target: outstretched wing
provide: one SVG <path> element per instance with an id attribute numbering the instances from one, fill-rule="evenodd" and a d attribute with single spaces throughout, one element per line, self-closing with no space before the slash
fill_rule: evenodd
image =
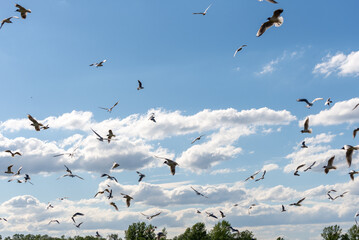
<path id="1" fill-rule="evenodd" d="M 256 36 L 259 37 L 270 27 L 273 26 L 274 23 L 270 21 L 266 21 L 268 22 L 263 23 L 257 33 Z"/>

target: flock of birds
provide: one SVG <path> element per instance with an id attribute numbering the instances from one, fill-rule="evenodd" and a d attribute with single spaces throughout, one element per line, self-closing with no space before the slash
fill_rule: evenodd
<path id="1" fill-rule="evenodd" d="M 283 18 L 281 15 L 284 9 L 278 9 L 274 11 L 272 16 L 267 18 L 267 21 L 261 25 L 256 35 L 258 37 L 264 34 L 266 30 L 273 26 L 280 27 L 283 23 Z M 13 165 L 9 165 L 4 173 L 12 176 L 7 182 L 15 181 L 18 183 L 28 183 L 33 184 L 29 175 L 25 174 L 20 178 L 22 169 L 21 165 L 15 173 L 12 169 Z M 93 197 L 106 194 L 106 198 L 111 201 L 109 205 L 113 207 L 116 211 L 119 211 L 118 205 L 110 199 L 113 199 L 113 191 L 108 183 L 106 188 L 99 191 Z M 171 174 L 175 175 L 178 164 L 176 161 L 162 156 L 153 156 L 164 161 L 164 164 L 169 166 Z M 359 146 L 344 145 L 342 149 L 346 151 L 346 159 L 349 167 L 351 166 L 353 151 L 359 150 Z M 50 127 L 41 123 L 28 113 L 27 117 L 36 131 L 46 130 Z M 106 137 L 102 136 L 93 129 L 91 129 L 100 142 L 106 141 L 109 143 L 117 137 L 110 128 Z M 16 3 L 16 12 L 19 12 L 22 19 L 26 19 L 27 15 L 32 11 Z M 330 170 L 335 170 L 334 162 L 335 156 L 332 156 L 328 161 L 326 166 L 323 166 L 325 174 L 328 174 Z M 76 222 L 76 218 L 86 215 L 80 212 L 76 212 L 71 217 L 72 222 L 76 228 L 80 228 L 84 221 Z M 267 170 L 263 170 L 262 176 L 256 179 L 256 176 L 262 171 L 258 171 L 244 180 L 244 182 L 251 180 L 257 181 L 264 180 Z M 76 178 L 83 180 L 85 178 L 73 173 L 65 164 L 66 173 L 57 179 L 67 177 Z M 334 197 L 330 194 L 337 192 L 334 188 L 327 192 L 328 198 L 333 201 L 344 196 L 348 192 L 346 191 Z M 307 103 L 306 108 L 311 108 L 315 102 L 322 100 L 324 98 L 316 98 L 311 101 L 303 98 L 296 101 Z M 80 145 L 78 145 L 73 151 L 54 155 L 53 157 L 67 156 L 71 158 L 75 156 L 76 151 Z M 304 122 L 302 133 L 312 133 L 312 129 L 309 128 L 309 117 L 307 117 Z M 11 16 L 1 21 L 0 29 L 6 24 L 12 23 L 12 19 L 19 19 L 19 16 Z M 124 193 L 120 193 L 126 201 L 126 206 L 130 208 L 133 198 L 129 195 Z M 151 215 L 141 213 L 146 219 L 150 220 L 160 215 L 161 211 Z M 104 172 L 101 176 L 117 183 L 117 178 Z M 90 64 L 91 67 L 103 67 L 107 60 L 106 59 L 99 62 Z M 11 157 L 22 156 L 19 151 L 6 150 L 5 152 L 9 153 Z M 98 107 L 111 113 L 118 104 L 119 100 L 115 104 L 110 107 Z M 299 171 L 307 164 L 301 164 L 294 170 L 294 176 L 300 176 Z M 192 14 L 205 16 L 212 5 L 211 3 L 203 12 L 196 12 Z M 295 202 L 288 205 L 300 207 L 305 197 Z M 201 197 L 208 198 L 208 196 L 191 187 L 195 194 Z M 141 182 L 146 175 L 136 170 L 139 177 L 138 182 Z M 354 180 L 354 175 L 359 173 L 359 171 L 351 170 L 349 173 L 351 179 Z M 155 113 L 153 113 L 149 116 L 148 120 L 156 123 Z M 219 219 L 214 213 L 205 211 L 208 217 Z M 239 48 L 235 50 L 234 57 L 247 45 L 243 44 Z M 137 90 L 144 89 L 142 82 L 138 79 L 138 85 Z M 190 143 L 193 144 L 201 139 L 205 135 L 200 135 Z M 305 172 L 311 169 L 317 163 L 314 161 L 311 165 L 304 169 Z M 114 162 L 110 170 L 114 170 L 120 166 L 118 163 Z M 252 203 L 248 209 L 248 215 L 257 204 Z M 59 219 L 51 219 L 48 224 L 56 223 L 60 224 Z M 240 234 L 239 230 L 229 226 L 230 231 Z M 324 104 L 329 106 L 333 103 L 329 97 Z M 159 239 L 166 235 L 160 231 L 156 236 Z M 353 138 L 355 138 L 359 128 L 353 129 Z M 223 211 L 219 211 L 221 218 L 227 217 Z M 301 148 L 309 148 L 303 140 Z M 281 212 L 287 211 L 286 207 L 282 204 Z M 54 207 L 51 203 L 48 203 L 47 210 Z M 278 3 L 273 0 L 265 0 L 276 5 Z M 359 210 L 354 217 L 356 222 L 359 215 Z M 97 230 L 95 237 L 102 237 Z M 353 107 L 353 112 L 359 105 L 359 103 Z M 6 218 L 0 218 L 0 220 L 8 221 Z M 63 197 L 58 200 L 64 200 L 68 197 Z M 202 213 L 200 210 L 197 210 L 198 215 Z M 237 203 L 233 206 L 239 206 Z"/>

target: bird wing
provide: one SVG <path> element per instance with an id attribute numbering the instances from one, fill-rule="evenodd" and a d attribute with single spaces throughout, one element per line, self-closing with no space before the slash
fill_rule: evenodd
<path id="1" fill-rule="evenodd" d="M 142 88 L 142 82 L 139 80 L 138 79 L 139 88 Z"/>
<path id="2" fill-rule="evenodd" d="M 131 206 L 130 205 L 131 198 L 129 197 L 127 197 L 126 200 L 127 207 Z"/>
<path id="3" fill-rule="evenodd" d="M 352 160 L 352 156 L 354 149 L 348 149 L 346 152 L 346 159 L 349 166 L 350 168 Z"/>
<path id="4" fill-rule="evenodd" d="M 309 129 L 309 118 L 308 116 L 305 120 L 304 125 L 304 129 L 307 130 Z"/>
<path id="5" fill-rule="evenodd" d="M 263 23 L 257 33 L 256 36 L 259 37 L 267 30 L 267 28 L 271 27 L 274 23 L 270 21 L 266 21 L 268 22 Z"/>
<path id="6" fill-rule="evenodd" d="M 108 108 L 100 107 L 98 108 L 103 109 L 109 111 L 109 109 Z"/>
<path id="7" fill-rule="evenodd" d="M 306 199 L 305 198 L 305 197 L 301 199 L 296 203 L 299 204 Z"/>
<path id="8" fill-rule="evenodd" d="M 300 168 L 301 168 L 305 166 L 307 164 L 303 164 L 299 165 L 296 169 L 297 172 Z"/>
<path id="9" fill-rule="evenodd" d="M 356 134 L 359 130 L 359 128 L 358 128 L 354 130 L 353 133 L 353 138 L 357 137 L 356 136 Z"/>
<path id="10" fill-rule="evenodd" d="M 323 98 L 315 98 L 312 102 L 312 104 L 317 101 L 319 100 L 323 100 Z"/>
<path id="11" fill-rule="evenodd" d="M 66 154 L 64 152 L 63 154 L 59 154 L 52 156 L 54 157 L 58 157 Z"/>
<path id="12" fill-rule="evenodd" d="M 328 166 L 332 166 L 333 164 L 333 163 L 335 156 L 332 156 L 328 161 Z"/>
<path id="13" fill-rule="evenodd" d="M 66 171 L 70 173 L 71 175 L 72 173 L 72 171 L 65 165 L 64 165 L 66 169 Z"/>
<path id="14" fill-rule="evenodd" d="M 297 99 L 297 102 L 304 102 L 308 104 L 309 105 L 310 105 L 309 101 L 306 99 Z"/>
<path id="15" fill-rule="evenodd" d="M 11 167 L 12 169 L 13 165 L 9 165 L 11 166 L 8 166 L 7 170 L 8 172 L 12 172 Z"/>
<path id="16" fill-rule="evenodd" d="M 27 115 L 29 120 L 35 124 L 35 125 L 39 123 L 29 114 Z"/>
<path id="17" fill-rule="evenodd" d="M 265 0 L 271 3 L 272 3 L 276 4 L 279 3 L 274 0 Z"/>
<path id="18" fill-rule="evenodd" d="M 281 14 L 283 11 L 283 9 L 278 9 L 273 12 L 273 16 L 271 17 L 275 18 L 278 18 Z"/>
<path id="19" fill-rule="evenodd" d="M 120 102 L 118 101 L 109 109 L 111 110 Z"/>
<path id="20" fill-rule="evenodd" d="M 175 165 L 170 165 L 171 174 L 174 175 L 175 175 Z"/>
<path id="21" fill-rule="evenodd" d="M 91 128 L 92 131 L 101 139 L 103 139 L 103 137 L 102 137 L 96 132 Z"/>
<path id="22" fill-rule="evenodd" d="M 15 7 L 19 8 L 20 12 L 21 11 L 27 10 L 25 8 L 18 4 L 16 4 Z"/>
<path id="23" fill-rule="evenodd" d="M 205 13 L 207 13 L 208 9 L 213 5 L 211 3 L 206 9 L 204 12 Z"/>
<path id="24" fill-rule="evenodd" d="M 118 208 L 117 205 L 113 202 L 111 202 L 110 205 L 112 205 L 118 212 Z"/>
<path id="25" fill-rule="evenodd" d="M 358 104 L 356 104 L 354 108 L 351 110 L 355 110 L 359 105 L 359 102 Z"/>
<path id="26" fill-rule="evenodd" d="M 160 212 L 157 213 L 151 216 L 151 218 L 158 216 L 162 213 Z"/>

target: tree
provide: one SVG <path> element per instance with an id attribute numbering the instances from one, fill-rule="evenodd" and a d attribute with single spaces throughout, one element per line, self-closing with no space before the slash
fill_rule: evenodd
<path id="1" fill-rule="evenodd" d="M 187 228 L 184 233 L 173 239 L 174 240 L 200 240 L 198 239 L 204 240 L 208 240 L 210 239 L 207 233 L 205 226 L 205 224 L 200 222 L 195 224 L 190 228 Z"/>
<path id="2" fill-rule="evenodd" d="M 351 240 L 359 240 L 359 227 L 357 225 L 353 225 L 348 231 L 348 239 Z"/>
<path id="3" fill-rule="evenodd" d="M 235 234 L 232 234 L 230 229 L 229 227 L 231 226 L 229 222 L 224 220 L 220 222 L 219 222 L 214 226 L 209 235 L 210 235 L 211 240 L 230 240 L 235 239 Z"/>
<path id="4" fill-rule="evenodd" d="M 325 227 L 321 235 L 322 236 L 324 240 L 339 240 L 339 239 L 341 235 L 342 230 L 339 225 L 335 225 L 333 226 Z"/>
<path id="5" fill-rule="evenodd" d="M 145 222 L 137 222 L 139 223 L 134 223 L 128 227 L 127 231 L 125 231 L 125 239 L 128 240 L 155 240 L 156 238 L 156 234 L 154 233 L 155 229 L 155 227 L 151 225 L 149 225 L 147 226 Z"/>
<path id="6" fill-rule="evenodd" d="M 240 232 L 238 239 L 243 240 L 251 240 L 255 239 L 253 233 L 251 231 L 247 230 Z M 281 240 L 285 240 L 282 238 L 278 239 Z"/>

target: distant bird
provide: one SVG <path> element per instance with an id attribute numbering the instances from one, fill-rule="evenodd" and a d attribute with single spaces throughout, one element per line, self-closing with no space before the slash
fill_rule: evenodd
<path id="1" fill-rule="evenodd" d="M 110 205 L 113 206 L 116 210 L 117 212 L 119 210 L 117 206 L 114 202 L 111 202 Z"/>
<path id="2" fill-rule="evenodd" d="M 206 212 L 204 213 L 206 213 L 208 217 L 212 217 L 216 219 L 217 219 L 219 218 L 212 213 Z"/>
<path id="3" fill-rule="evenodd" d="M 10 17 L 2 20 L 1 22 L 0 29 L 1 29 L 4 24 L 7 23 L 12 23 L 11 19 L 13 18 L 17 18 L 17 19 L 20 17 L 14 16 Z"/>
<path id="4" fill-rule="evenodd" d="M 178 163 L 170 159 L 162 157 L 155 156 L 156 158 L 165 159 L 164 164 L 167 164 L 170 168 L 171 174 L 174 175 L 175 175 L 175 168 L 178 164 Z"/>
<path id="5" fill-rule="evenodd" d="M 330 191 L 328 192 L 327 193 L 328 199 L 332 201 L 334 201 L 334 198 L 330 195 Z"/>
<path id="6" fill-rule="evenodd" d="M 328 161 L 327 166 L 323 166 L 324 169 L 325 167 L 324 171 L 327 175 L 328 173 L 331 169 L 336 169 L 335 165 L 334 167 L 333 164 L 333 163 L 335 156 L 332 156 Z"/>
<path id="7" fill-rule="evenodd" d="M 202 196 L 206 198 L 208 198 L 208 197 L 198 191 L 191 186 L 192 190 L 194 190 L 194 191 L 198 196 Z"/>
<path id="8" fill-rule="evenodd" d="M 352 158 L 352 157 L 354 150 L 359 150 L 359 146 L 356 146 L 354 147 L 350 145 L 345 145 L 341 148 L 344 150 L 346 150 L 346 159 L 349 167 L 351 166 Z"/>
<path id="9" fill-rule="evenodd" d="M 98 63 L 93 63 L 88 66 L 102 67 L 103 67 L 103 62 L 104 64 L 107 60 L 106 59 Z"/>
<path id="10" fill-rule="evenodd" d="M 256 179 L 255 181 L 263 180 L 266 173 L 266 171 L 265 169 L 261 177 L 261 178 Z"/>
<path id="11" fill-rule="evenodd" d="M 243 47 L 246 47 L 248 45 L 241 45 L 235 52 L 233 56 L 234 57 L 235 57 L 237 53 L 243 49 Z"/>
<path id="12" fill-rule="evenodd" d="M 105 140 L 109 140 L 104 138 L 91 128 L 91 130 L 99 137 L 97 139 L 101 142 L 103 142 Z"/>
<path id="13" fill-rule="evenodd" d="M 76 214 L 72 214 L 74 215 L 70 218 L 72 219 L 74 223 L 76 223 L 75 218 L 75 217 L 80 216 L 84 216 L 84 214 L 79 212 L 74 213 Z"/>
<path id="14" fill-rule="evenodd" d="M 47 224 L 55 223 L 60 224 L 60 222 L 59 221 L 55 219 L 55 220 L 48 221 L 50 222 Z"/>
<path id="15" fill-rule="evenodd" d="M 332 103 L 331 98 L 328 98 L 325 103 L 325 105 L 331 106 L 329 105 Z"/>
<path id="16" fill-rule="evenodd" d="M 351 180 L 354 181 L 354 176 L 355 174 L 359 174 L 359 172 L 354 170 L 351 170 L 349 173 Z"/>
<path id="17" fill-rule="evenodd" d="M 76 177 L 83 180 L 85 179 L 75 174 L 66 173 L 68 174 L 64 174 L 64 175 L 59 177 L 58 179 L 60 179 L 62 177 L 69 177 L 73 178 Z"/>
<path id="18" fill-rule="evenodd" d="M 112 170 L 120 166 L 118 163 L 114 162 L 111 168 L 111 170 Z"/>
<path id="19" fill-rule="evenodd" d="M 268 21 L 262 24 L 256 35 L 258 37 L 262 35 L 266 30 L 274 25 L 277 27 L 281 26 L 283 22 L 283 17 L 280 16 L 283 11 L 283 9 L 278 9 L 274 11 L 272 17 L 266 19 L 268 20 Z"/>
<path id="20" fill-rule="evenodd" d="M 286 210 L 284 206 L 285 205 L 282 205 L 282 209 L 281 212 L 285 212 Z"/>
<path id="21" fill-rule="evenodd" d="M 359 103 L 357 104 L 356 104 L 352 110 L 352 111 L 356 109 L 359 105 Z"/>
<path id="22" fill-rule="evenodd" d="M 343 198 L 346 193 L 349 193 L 346 191 L 341 194 L 333 198 L 335 199 L 332 200 L 335 200 L 340 197 Z"/>
<path id="23" fill-rule="evenodd" d="M 318 101 L 319 100 L 323 100 L 323 98 L 316 98 L 311 102 L 310 102 L 306 99 L 297 99 L 297 102 L 303 102 L 307 103 L 306 107 L 309 108 L 312 106 L 313 106 L 314 102 Z"/>
<path id="24" fill-rule="evenodd" d="M 53 156 L 53 157 L 57 157 L 65 155 L 67 155 L 72 158 L 73 157 L 75 156 L 75 152 L 79 147 L 81 145 L 78 145 L 72 152 L 59 154 Z"/>
<path id="25" fill-rule="evenodd" d="M 7 222 L 7 219 L 5 218 L 0 218 L 0 220 L 3 220 Z"/>
<path id="26" fill-rule="evenodd" d="M 204 12 L 194 13 L 192 14 L 202 14 L 203 16 L 206 15 L 206 14 L 208 10 L 212 5 L 211 3 L 206 9 Z"/>
<path id="27" fill-rule="evenodd" d="M 109 190 L 109 196 L 108 194 L 107 199 L 109 199 L 113 198 L 112 191 L 112 189 Z"/>
<path id="28" fill-rule="evenodd" d="M 133 198 L 130 196 L 126 194 L 121 193 L 122 196 L 123 194 L 123 198 L 126 198 L 126 203 L 127 207 L 130 207 L 130 202 Z"/>
<path id="29" fill-rule="evenodd" d="M 139 79 L 138 81 L 138 85 L 137 90 L 145 89 L 144 88 L 142 85 L 142 83 Z"/>
<path id="30" fill-rule="evenodd" d="M 100 194 L 104 194 L 104 192 L 106 192 L 110 193 L 109 189 L 105 189 L 102 191 L 98 191 L 94 196 L 94 198 L 98 197 L 96 196 Z"/>
<path id="31" fill-rule="evenodd" d="M 142 172 L 137 171 L 136 172 L 139 176 L 138 182 L 141 182 L 142 180 L 146 175 L 141 173 Z"/>
<path id="32" fill-rule="evenodd" d="M 66 173 L 67 172 L 70 174 L 72 174 L 72 171 L 65 165 L 64 165 L 66 169 Z"/>
<path id="33" fill-rule="evenodd" d="M 97 230 L 96 233 L 95 237 L 97 238 L 101 238 L 102 237 Z"/>
<path id="34" fill-rule="evenodd" d="M 7 174 L 14 174 L 11 169 L 13 166 L 14 165 L 11 165 L 7 167 L 7 171 L 4 172 Z"/>
<path id="35" fill-rule="evenodd" d="M 113 134 L 112 130 L 109 130 L 109 133 L 107 135 L 108 139 L 107 137 L 108 143 L 110 143 L 112 137 L 116 137 L 117 136 Z"/>
<path id="36" fill-rule="evenodd" d="M 118 105 L 117 104 L 120 102 L 118 100 L 111 108 L 99 107 L 100 108 L 106 110 L 106 111 L 111 113 L 114 107 Z"/>
<path id="37" fill-rule="evenodd" d="M 265 0 L 268 2 L 276 4 L 279 3 L 274 0 Z M 262 1 L 264 0 L 260 0 L 258 1 Z"/>
<path id="38" fill-rule="evenodd" d="M 46 126 L 42 126 L 39 128 L 45 130 L 50 128 L 48 124 Z"/>
<path id="39" fill-rule="evenodd" d="M 49 202 L 47 207 L 46 208 L 47 210 L 51 208 L 54 208 L 54 206 Z"/>
<path id="40" fill-rule="evenodd" d="M 57 198 L 61 201 L 62 201 L 66 199 L 68 199 L 68 197 L 60 197 L 62 198 Z"/>
<path id="41" fill-rule="evenodd" d="M 114 177 L 107 174 L 102 174 L 101 177 L 107 177 L 107 179 L 112 180 L 113 180 L 118 183 L 117 179 Z"/>
<path id="42" fill-rule="evenodd" d="M 20 12 L 22 18 L 25 19 L 26 19 L 27 13 L 31 13 L 31 10 L 29 9 L 27 9 L 18 4 L 16 4 L 15 7 L 19 9 L 16 10 L 16 12 Z"/>
<path id="43" fill-rule="evenodd" d="M 309 147 L 305 144 L 305 140 L 304 142 L 303 140 L 301 148 L 307 148 Z"/>
<path id="44" fill-rule="evenodd" d="M 21 165 L 17 171 L 13 176 L 17 176 L 20 175 L 20 171 L 22 170 L 22 166 Z"/>
<path id="45" fill-rule="evenodd" d="M 314 161 L 311 165 L 304 170 L 304 172 L 308 171 L 308 170 L 312 169 L 312 168 L 316 163 L 316 161 Z"/>
<path id="46" fill-rule="evenodd" d="M 232 227 L 233 226 L 228 226 L 229 229 L 233 232 L 237 232 L 239 235 L 239 230 Z"/>
<path id="47" fill-rule="evenodd" d="M 197 141 L 201 139 L 204 135 L 200 135 L 200 136 L 194 139 L 191 143 L 192 144 Z"/>
<path id="48" fill-rule="evenodd" d="M 353 138 L 355 138 L 357 133 L 359 130 L 359 128 L 355 128 L 357 129 L 353 130 Z"/>
<path id="49" fill-rule="evenodd" d="M 10 153 L 13 158 L 15 155 L 23 156 L 22 155 L 20 152 L 14 152 L 14 153 L 10 150 L 6 150 L 4 151 Z"/>
<path id="50" fill-rule="evenodd" d="M 146 219 L 150 220 L 155 217 L 160 215 L 162 213 L 160 212 L 157 213 L 152 215 L 148 215 L 141 213 L 142 215 L 146 217 Z"/>
<path id="51" fill-rule="evenodd" d="M 309 117 L 307 117 L 304 122 L 304 129 L 300 131 L 303 133 L 312 133 L 312 129 L 309 129 Z"/>
<path id="52" fill-rule="evenodd" d="M 221 215 L 221 218 L 225 218 L 226 216 L 220 209 L 219 211 Z"/>
<path id="53" fill-rule="evenodd" d="M 244 181 L 246 181 L 250 179 L 254 180 L 256 175 L 261 171 L 257 171 L 257 172 L 245 179 Z"/>
<path id="54" fill-rule="evenodd" d="M 80 226 L 84 223 L 82 222 L 78 224 L 75 223 L 74 225 L 77 227 L 75 228 L 80 228 Z"/>
<path id="55" fill-rule="evenodd" d="M 255 208 L 256 204 L 251 204 L 249 208 L 248 209 L 248 213 L 250 216 L 250 210 L 253 209 L 254 206 Z"/>
<path id="56" fill-rule="evenodd" d="M 28 119 L 33 123 L 29 125 L 33 126 L 34 126 L 34 127 L 36 131 L 40 131 L 40 127 L 44 125 L 40 123 L 29 114 L 27 115 L 28 117 Z"/>
<path id="57" fill-rule="evenodd" d="M 155 124 L 156 122 L 155 117 L 155 113 L 151 113 L 151 114 L 148 120 L 150 120 L 154 122 Z"/>
<path id="58" fill-rule="evenodd" d="M 302 206 L 301 203 L 302 202 L 305 200 L 305 196 L 304 198 L 300 199 L 298 202 L 290 204 L 290 206 Z"/>
<path id="59" fill-rule="evenodd" d="M 299 169 L 305 166 L 307 164 L 302 164 L 298 166 L 297 165 L 296 171 L 294 173 L 295 176 L 300 176 L 298 173 Z"/>
<path id="60" fill-rule="evenodd" d="M 24 179 L 25 183 L 29 182 L 29 183 L 33 185 L 33 183 L 29 181 L 31 180 L 31 179 L 29 175 L 27 174 L 25 174 Z"/>
<path id="61" fill-rule="evenodd" d="M 201 214 L 201 211 L 199 210 L 196 211 L 197 214 Z"/>

